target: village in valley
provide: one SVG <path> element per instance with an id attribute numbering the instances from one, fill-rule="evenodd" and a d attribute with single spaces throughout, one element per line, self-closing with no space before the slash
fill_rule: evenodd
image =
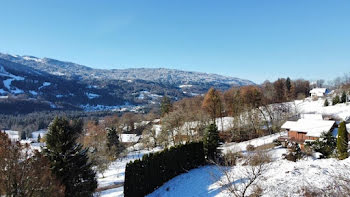
<path id="1" fill-rule="evenodd" d="M 192 169 L 171 178 L 148 196 L 176 196 L 180 195 L 189 196 L 197 194 L 201 196 L 243 196 L 257 194 L 265 196 L 269 196 L 319 195 L 321 191 L 327 190 L 327 195 L 344 194 L 350 190 L 347 184 L 350 173 L 349 169 L 350 161 L 347 157 L 349 149 L 347 144 L 346 152 L 340 156 L 339 149 L 339 136 L 341 130 L 343 139 L 349 139 L 350 125 L 350 104 L 347 86 L 343 85 L 338 89 L 330 90 L 326 88 L 311 87 L 307 96 L 303 99 L 290 100 L 286 102 L 266 104 L 260 103 L 261 106 L 239 109 L 235 105 L 231 110 L 241 111 L 237 114 L 229 116 L 223 116 L 220 110 L 210 110 L 222 105 L 226 98 L 225 110 L 230 110 L 228 98 L 233 95 L 236 90 L 220 93 L 214 89 L 210 90 L 199 103 L 194 103 L 199 97 L 173 103 L 166 97 L 162 98 L 161 107 L 162 116 L 152 120 L 153 115 L 133 117 L 130 113 L 123 117 L 110 116 L 94 121 L 89 121 L 84 128 L 85 137 L 82 135 L 82 143 L 94 147 L 103 147 L 103 135 L 107 135 L 107 143 L 109 132 L 108 128 L 117 126 L 116 131 L 119 150 L 115 161 L 106 158 L 106 153 L 98 152 L 91 152 L 95 155 L 98 185 L 96 195 L 105 196 L 125 196 L 126 166 L 137 160 L 145 160 L 145 155 L 163 152 L 164 148 L 191 142 L 195 142 L 207 135 L 209 125 L 213 125 L 210 117 L 214 118 L 217 131 L 217 145 L 214 157 L 206 156 L 207 161 Z M 31 132 L 31 138 L 23 138 L 20 131 L 2 130 L 14 141 L 19 141 L 23 144 L 28 144 L 32 151 L 41 151 L 46 142 L 47 129 Z M 240 88 L 239 91 L 247 96 L 262 91 L 253 86 Z M 222 101 L 215 103 L 208 97 L 221 93 Z M 192 103 L 200 107 L 191 107 L 193 111 L 184 111 L 181 107 Z M 205 117 L 197 116 L 204 112 L 210 116 Z M 245 129 L 257 131 L 247 134 Z M 285 85 L 289 83 L 289 78 L 283 81 Z M 140 186 L 136 184 L 128 187 Z M 242 191 L 248 193 L 243 195 Z M 213 116 L 209 115 L 214 112 Z"/>

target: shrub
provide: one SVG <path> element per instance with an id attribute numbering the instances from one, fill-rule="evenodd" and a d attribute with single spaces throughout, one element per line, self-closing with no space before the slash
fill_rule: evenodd
<path id="1" fill-rule="evenodd" d="M 332 156 L 336 147 L 336 139 L 332 134 L 331 132 L 325 132 L 327 133 L 322 133 L 322 134 L 319 139 L 316 140 L 312 142 L 308 142 L 307 145 L 309 147 L 313 150 L 320 153 L 325 157 L 328 158 Z"/>
<path id="2" fill-rule="evenodd" d="M 336 104 L 340 103 L 340 99 L 338 95 L 336 95 L 333 99 L 332 101 L 332 105 L 336 105 Z"/>
<path id="3" fill-rule="evenodd" d="M 347 96 L 345 91 L 344 90 L 341 97 L 341 101 L 339 102 L 344 103 L 348 102 L 347 101 L 346 98 L 347 100 Z"/>
<path id="4" fill-rule="evenodd" d="M 144 155 L 142 159 L 136 160 L 127 164 L 125 171 L 124 194 L 126 197 L 131 196 L 133 197 L 144 196 L 152 192 L 164 183 L 174 177 L 189 170 L 197 167 L 204 164 L 205 162 L 203 144 L 202 142 L 193 142 L 186 144 L 182 145 L 178 145 L 153 154 Z"/>
<path id="5" fill-rule="evenodd" d="M 254 151 L 255 150 L 255 146 L 250 144 L 246 146 L 246 150 L 249 151 Z"/>
<path id="6" fill-rule="evenodd" d="M 273 144 L 276 146 L 281 146 L 282 144 L 278 139 L 274 139 L 276 140 L 273 140 Z"/>
<path id="7" fill-rule="evenodd" d="M 301 150 L 299 146 L 299 144 L 293 142 L 288 145 L 289 150 L 288 154 L 283 154 L 284 158 L 290 161 L 296 162 L 298 160 L 302 158 L 302 154 Z"/>
<path id="8" fill-rule="evenodd" d="M 232 152 L 230 151 L 228 152 L 224 155 L 223 154 L 222 160 L 223 161 L 218 164 L 225 166 L 235 166 L 238 159 L 243 157 L 241 153 L 239 152 Z"/>
<path id="9" fill-rule="evenodd" d="M 257 166 L 263 164 L 270 163 L 272 160 L 271 155 L 269 154 L 265 151 L 258 151 L 253 154 L 249 156 L 248 155 L 247 161 L 249 165 L 253 166 Z"/>
<path id="10" fill-rule="evenodd" d="M 328 99 L 325 99 L 324 106 L 329 106 L 329 104 Z"/>

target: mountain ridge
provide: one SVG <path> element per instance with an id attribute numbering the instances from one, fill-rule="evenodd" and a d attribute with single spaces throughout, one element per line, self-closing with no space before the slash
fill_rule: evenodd
<path id="1" fill-rule="evenodd" d="M 96 69 L 70 62 L 65 62 L 49 58 L 39 58 L 32 56 L 17 56 L 0 53 L 0 108 L 5 109 L 10 113 L 12 108 L 21 102 L 21 106 L 27 107 L 31 103 L 41 109 L 52 110 L 106 110 L 127 108 L 127 110 L 143 110 L 145 107 L 159 104 L 160 99 L 163 95 L 167 95 L 174 101 L 184 98 L 203 94 L 207 92 L 209 88 L 213 87 L 217 89 L 226 90 L 234 86 L 252 85 L 254 83 L 248 80 L 231 77 L 227 77 L 215 74 L 211 74 L 189 71 L 183 71 L 174 69 L 156 68 L 104 69 Z M 35 110 L 35 107 L 30 106 L 30 109 Z"/>
<path id="2" fill-rule="evenodd" d="M 74 63 L 69 61 L 62 61 L 50 58 L 38 58 L 34 56 L 30 56 L 26 55 L 23 56 L 6 54 L 0 53 L 0 58 L 7 59 L 7 60 L 33 67 L 34 68 L 38 68 L 52 74 L 57 75 L 63 74 L 67 76 L 71 76 L 73 72 L 77 69 L 81 72 L 79 76 L 87 78 L 90 78 L 92 73 L 95 78 L 104 77 L 110 77 L 111 79 L 128 80 L 132 80 L 139 79 L 156 82 L 165 82 L 172 83 L 176 85 L 181 85 L 181 83 L 193 82 L 197 83 L 205 81 L 206 83 L 216 82 L 239 86 L 244 85 L 253 85 L 254 82 L 245 79 L 217 74 L 193 71 L 187 71 L 176 69 L 170 69 L 161 67 L 157 68 L 131 68 L 121 69 L 117 68 L 109 69 L 104 69 L 94 68 L 87 66 L 79 64 Z M 166 78 L 172 75 L 177 75 L 178 80 L 171 77 L 172 81 Z M 49 68 L 45 68 L 45 65 L 56 69 L 61 71 L 54 71 Z M 34 67 L 33 62 L 35 65 Z"/>

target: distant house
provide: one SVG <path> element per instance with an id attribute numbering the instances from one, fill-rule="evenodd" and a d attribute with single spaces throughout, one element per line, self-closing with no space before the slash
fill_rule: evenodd
<path id="1" fill-rule="evenodd" d="M 19 141 L 20 139 L 20 133 L 19 131 L 7 130 L 2 130 L 4 131 L 0 131 L 7 134 L 9 139 L 12 141 Z"/>
<path id="2" fill-rule="evenodd" d="M 326 88 L 315 88 L 311 90 L 310 91 L 310 95 L 312 98 L 323 97 L 327 95 L 327 93 L 328 95 L 330 91 Z"/>
<path id="3" fill-rule="evenodd" d="M 119 137 L 120 142 L 127 143 L 136 143 L 140 140 L 140 136 L 139 136 L 136 134 L 120 134 Z"/>
<path id="4" fill-rule="evenodd" d="M 286 139 L 289 141 L 298 143 L 303 148 L 304 143 L 307 141 L 312 141 L 317 140 L 321 136 L 323 132 L 333 132 L 333 131 L 336 127 L 336 122 L 331 120 L 326 120 L 306 119 L 300 119 L 297 121 L 288 121 L 283 124 L 281 128 L 286 130 L 288 133 L 288 135 Z"/>

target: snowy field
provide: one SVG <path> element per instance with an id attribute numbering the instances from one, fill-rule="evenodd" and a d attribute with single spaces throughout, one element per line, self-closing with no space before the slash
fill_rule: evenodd
<path id="1" fill-rule="evenodd" d="M 325 115 L 332 116 L 339 118 L 346 121 L 346 120 L 350 120 L 350 103 L 347 103 L 337 104 L 333 106 L 332 105 L 325 107 L 324 104 L 325 99 L 318 99 L 317 101 L 313 101 L 309 98 L 302 100 L 297 100 L 293 103 L 292 101 L 292 107 L 294 107 L 298 113 L 313 113 Z"/>
<path id="2" fill-rule="evenodd" d="M 282 154 L 286 152 L 287 149 L 277 148 L 269 151 L 274 161 L 267 165 L 267 169 L 263 173 L 258 179 L 259 186 L 263 189 L 263 196 L 269 197 L 286 196 L 303 196 L 302 193 L 303 188 L 307 187 L 315 189 L 318 191 L 325 189 L 332 184 L 333 177 L 339 172 L 348 172 L 342 175 L 350 176 L 350 158 L 342 161 L 339 161 L 335 159 L 326 159 L 314 160 L 313 158 L 309 158 L 296 162 L 281 159 Z M 150 197 L 173 197 L 184 196 L 193 197 L 198 196 L 209 197 L 213 196 L 222 197 L 226 197 L 233 196 L 219 184 L 219 179 L 225 180 L 224 175 L 222 171 L 222 167 L 212 166 L 203 166 L 176 177 L 168 182 L 152 193 L 147 196 Z M 249 166 L 238 165 L 233 167 L 228 167 L 229 173 L 233 174 L 235 178 L 235 184 L 241 184 L 241 181 L 245 179 L 243 172 L 251 167 Z"/>
<path id="3" fill-rule="evenodd" d="M 261 146 L 263 145 L 272 143 L 273 141 L 281 136 L 286 136 L 287 134 L 287 132 L 281 132 L 279 133 L 278 133 L 262 137 L 246 141 L 238 143 L 233 142 L 231 143 L 227 143 L 218 148 L 223 150 L 223 153 L 227 153 L 228 151 L 233 152 L 247 151 L 246 150 L 247 145 L 253 145 L 254 147 Z"/>

